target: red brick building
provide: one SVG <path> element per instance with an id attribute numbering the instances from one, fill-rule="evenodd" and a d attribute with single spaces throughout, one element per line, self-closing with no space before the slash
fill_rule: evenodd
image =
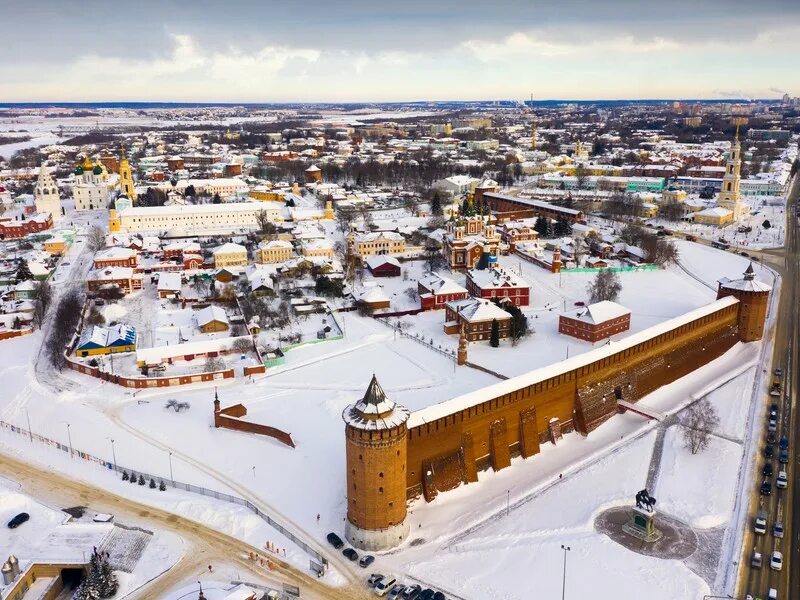
<path id="1" fill-rule="evenodd" d="M 142 288 L 142 275 L 134 272 L 134 269 L 130 267 L 109 267 L 91 271 L 87 277 L 87 289 L 91 292 L 98 292 L 104 289 L 118 287 L 124 294 L 128 294 L 135 290 Z"/>
<path id="2" fill-rule="evenodd" d="M 448 334 L 459 334 L 463 326 L 466 338 L 470 342 L 490 339 L 492 323 L 495 319 L 499 326 L 499 339 L 508 338 L 511 319 L 511 315 L 497 306 L 491 301 L 473 298 L 449 302 L 445 305 L 446 314 L 445 315 L 444 332 Z"/>
<path id="3" fill-rule="evenodd" d="M 108 267 L 130 267 L 134 268 L 138 266 L 138 253 L 134 249 L 119 247 L 112 247 L 100 251 L 95 255 L 94 264 L 94 269 L 102 269 Z"/>
<path id="4" fill-rule="evenodd" d="M 15 239 L 22 238 L 30 234 L 40 232 L 52 228 L 53 224 L 51 213 L 40 213 L 28 219 L 22 220 L 16 220 L 8 219 L 0 220 L 0 239 Z"/>
<path id="5" fill-rule="evenodd" d="M 420 296 L 421 306 L 423 310 L 443 309 L 447 302 L 467 299 L 469 296 L 467 289 L 450 279 L 442 276 L 437 273 L 433 272 L 425 274 L 418 282 L 418 292 Z"/>
<path id="6" fill-rule="evenodd" d="M 503 298 L 517 306 L 528 306 L 530 301 L 530 287 L 528 283 L 517 275 L 498 266 L 493 266 L 484 270 L 471 270 L 467 272 L 466 285 L 468 291 L 473 297 L 486 299 Z"/>
<path id="7" fill-rule="evenodd" d="M 614 302 L 608 301 L 602 301 L 591 305 L 573 310 L 561 315 L 559 321 L 559 332 L 563 334 L 594 343 L 621 332 L 627 331 L 630 327 L 630 310 Z"/>

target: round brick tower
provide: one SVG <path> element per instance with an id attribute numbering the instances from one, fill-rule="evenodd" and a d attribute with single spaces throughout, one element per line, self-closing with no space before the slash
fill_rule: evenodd
<path id="1" fill-rule="evenodd" d="M 725 278 L 719 280 L 718 299 L 728 296 L 732 296 L 740 300 L 738 319 L 739 339 L 744 342 L 758 341 L 762 338 L 769 300 L 771 286 L 756 280 L 752 262 L 746 270 L 742 279 L 732 280 Z"/>
<path id="2" fill-rule="evenodd" d="M 407 421 L 410 411 L 388 399 L 374 375 L 361 401 L 347 407 L 342 415 L 345 422 L 348 508 L 345 535 L 352 545 L 358 548 L 371 551 L 388 549 L 397 545 L 408 535 L 409 527 L 405 520 L 407 511 L 406 506 Z"/>

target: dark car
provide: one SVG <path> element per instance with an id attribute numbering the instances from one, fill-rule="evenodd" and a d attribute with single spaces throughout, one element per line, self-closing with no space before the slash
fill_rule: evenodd
<path id="1" fill-rule="evenodd" d="M 775 376 L 780 377 L 781 377 L 783 372 L 781 368 L 775 368 L 774 372 Z"/>
<path id="2" fill-rule="evenodd" d="M 338 535 L 332 532 L 327 535 L 327 541 L 337 550 L 341 549 L 344 545 L 344 543 Z"/>
<path id="3" fill-rule="evenodd" d="M 367 567 L 373 563 L 375 559 L 374 556 L 370 555 L 363 555 L 359 561 L 359 566 L 363 568 Z"/>
<path id="4" fill-rule="evenodd" d="M 434 595 L 434 600 L 446 600 L 446 599 L 445 595 L 441 592 L 440 591 L 436 591 Z"/>
<path id="5" fill-rule="evenodd" d="M 358 558 L 358 554 L 354 549 L 350 548 L 347 548 L 342 551 L 343 555 L 351 561 L 356 561 Z"/>
<path id="6" fill-rule="evenodd" d="M 760 491 L 761 495 L 765 495 L 767 496 L 771 495 L 772 488 L 771 484 L 768 480 L 764 480 L 760 487 Z"/>
<path id="7" fill-rule="evenodd" d="M 779 409 L 779 405 L 776 403 L 772 403 L 770 406 L 770 414 L 774 413 L 778 414 L 777 413 Z"/>
<path id="8" fill-rule="evenodd" d="M 768 476 L 772 476 L 773 474 L 773 467 L 771 462 L 767 462 L 769 463 L 765 463 L 762 469 L 762 475 L 766 477 Z"/>
<path id="9" fill-rule="evenodd" d="M 777 439 L 775 432 L 771 431 L 767 433 L 767 443 L 772 444 L 776 443 Z"/>
<path id="10" fill-rule="evenodd" d="M 14 517 L 8 522 L 8 528 L 13 529 L 17 528 L 20 525 L 26 522 L 30 519 L 30 514 L 23 512 L 18 514 Z"/>
<path id="11" fill-rule="evenodd" d="M 787 450 L 781 450 L 779 453 L 778 461 L 782 464 L 788 464 L 789 461 L 788 452 Z"/>
<path id="12" fill-rule="evenodd" d="M 769 444 L 767 445 L 766 445 L 764 450 L 764 454 L 766 458 L 772 458 L 774 455 L 774 446 L 770 444 Z"/>
<path id="13" fill-rule="evenodd" d="M 434 595 L 434 591 L 429 588 L 427 588 L 422 591 L 418 597 L 418 600 L 433 600 Z"/>
<path id="14" fill-rule="evenodd" d="M 422 591 L 422 587 L 417 584 L 413 584 L 405 589 L 402 596 L 403 600 L 417 600 L 420 595 Z"/>
<path id="15" fill-rule="evenodd" d="M 788 450 L 789 443 L 788 439 L 785 435 L 780 438 L 779 445 L 780 449 L 784 450 Z"/>
<path id="16" fill-rule="evenodd" d="M 746 251 L 742 251 L 738 253 L 744 257 L 748 257 L 750 256 L 749 253 L 745 252 Z"/>

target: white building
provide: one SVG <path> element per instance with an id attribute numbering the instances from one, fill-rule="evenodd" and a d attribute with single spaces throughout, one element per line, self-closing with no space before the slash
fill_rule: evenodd
<path id="1" fill-rule="evenodd" d="M 87 155 L 82 164 L 78 165 L 74 171 L 75 181 L 73 188 L 73 196 L 76 210 L 85 210 L 106 209 L 110 190 L 107 171 L 100 163 L 93 164 Z"/>
<path id="2" fill-rule="evenodd" d="M 58 222 L 62 215 L 61 203 L 58 188 L 46 167 L 43 163 L 40 168 L 39 177 L 34 192 L 35 203 L 37 213 L 51 213 L 54 225 Z"/>
<path id="3" fill-rule="evenodd" d="M 111 231 L 133 232 L 148 231 L 163 233 L 168 235 L 227 233 L 241 233 L 259 229 L 257 215 L 263 211 L 270 222 L 281 221 L 282 212 L 280 207 L 274 207 L 262 202 L 240 202 L 235 203 L 160 206 L 156 207 L 131 207 L 112 215 L 110 226 Z"/>

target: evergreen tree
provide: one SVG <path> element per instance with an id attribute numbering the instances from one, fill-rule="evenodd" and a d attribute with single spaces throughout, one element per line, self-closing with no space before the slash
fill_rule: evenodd
<path id="1" fill-rule="evenodd" d="M 33 279 L 33 275 L 30 270 L 28 263 L 25 259 L 21 259 L 18 264 L 16 275 L 16 281 L 19 282 L 25 281 Z"/>
<path id="2" fill-rule="evenodd" d="M 527 318 L 518 307 L 512 304 L 509 304 L 503 307 L 505 311 L 511 314 L 511 320 L 509 326 L 509 337 L 512 341 L 512 345 L 516 345 L 518 341 L 529 333 Z"/>
<path id="3" fill-rule="evenodd" d="M 157 487 L 155 482 L 153 478 L 151 478 L 149 483 L 149 487 L 150 489 L 154 489 Z"/>
<path id="4" fill-rule="evenodd" d="M 212 203 L 215 204 L 221 204 L 222 202 L 222 200 L 219 194 L 217 193 L 215 193 L 212 199 Z"/>
<path id="5" fill-rule="evenodd" d="M 539 216 L 536 221 L 534 225 L 534 229 L 539 235 L 539 236 L 544 238 L 548 237 L 550 227 L 549 222 L 545 217 Z"/>
<path id="6" fill-rule="evenodd" d="M 483 252 L 480 257 L 476 266 L 476 270 L 487 270 L 488 266 L 489 253 Z"/>
<path id="7" fill-rule="evenodd" d="M 137 478 L 135 473 L 132 472 L 130 477 L 130 481 L 133 485 L 134 484 L 137 482 Z"/>
<path id="8" fill-rule="evenodd" d="M 557 237 L 563 237 L 570 236 L 572 232 L 572 226 L 567 220 L 563 218 L 559 218 L 556 222 L 554 228 L 554 232 Z"/>
<path id="9" fill-rule="evenodd" d="M 129 480 L 129 476 L 127 472 L 128 471 L 123 471 L 122 478 L 123 481 L 127 481 Z"/>
<path id="10" fill-rule="evenodd" d="M 140 474 L 138 480 L 138 485 L 142 486 L 146 483 L 144 478 L 143 475 Z"/>
<path id="11" fill-rule="evenodd" d="M 164 491 L 166 490 L 166 486 L 163 480 L 161 480 L 159 485 L 159 489 L 160 491 Z"/>
<path id="12" fill-rule="evenodd" d="M 119 586 L 118 580 L 116 574 L 114 573 L 109 561 L 105 558 L 101 558 L 98 571 L 99 577 L 99 592 L 101 598 L 109 598 L 113 596 L 117 593 Z"/>
<path id="13" fill-rule="evenodd" d="M 499 324 L 497 320 L 493 319 L 491 324 L 490 341 L 490 346 L 496 348 L 499 346 L 500 339 L 499 332 Z"/>
<path id="14" fill-rule="evenodd" d="M 763 228 L 766 229 L 770 229 L 772 226 L 769 220 L 765 220 L 762 225 Z"/>
<path id="15" fill-rule="evenodd" d="M 433 195 L 430 206 L 431 212 L 433 215 L 440 216 L 443 214 L 443 211 L 441 203 L 441 199 L 439 193 L 435 192 Z"/>

